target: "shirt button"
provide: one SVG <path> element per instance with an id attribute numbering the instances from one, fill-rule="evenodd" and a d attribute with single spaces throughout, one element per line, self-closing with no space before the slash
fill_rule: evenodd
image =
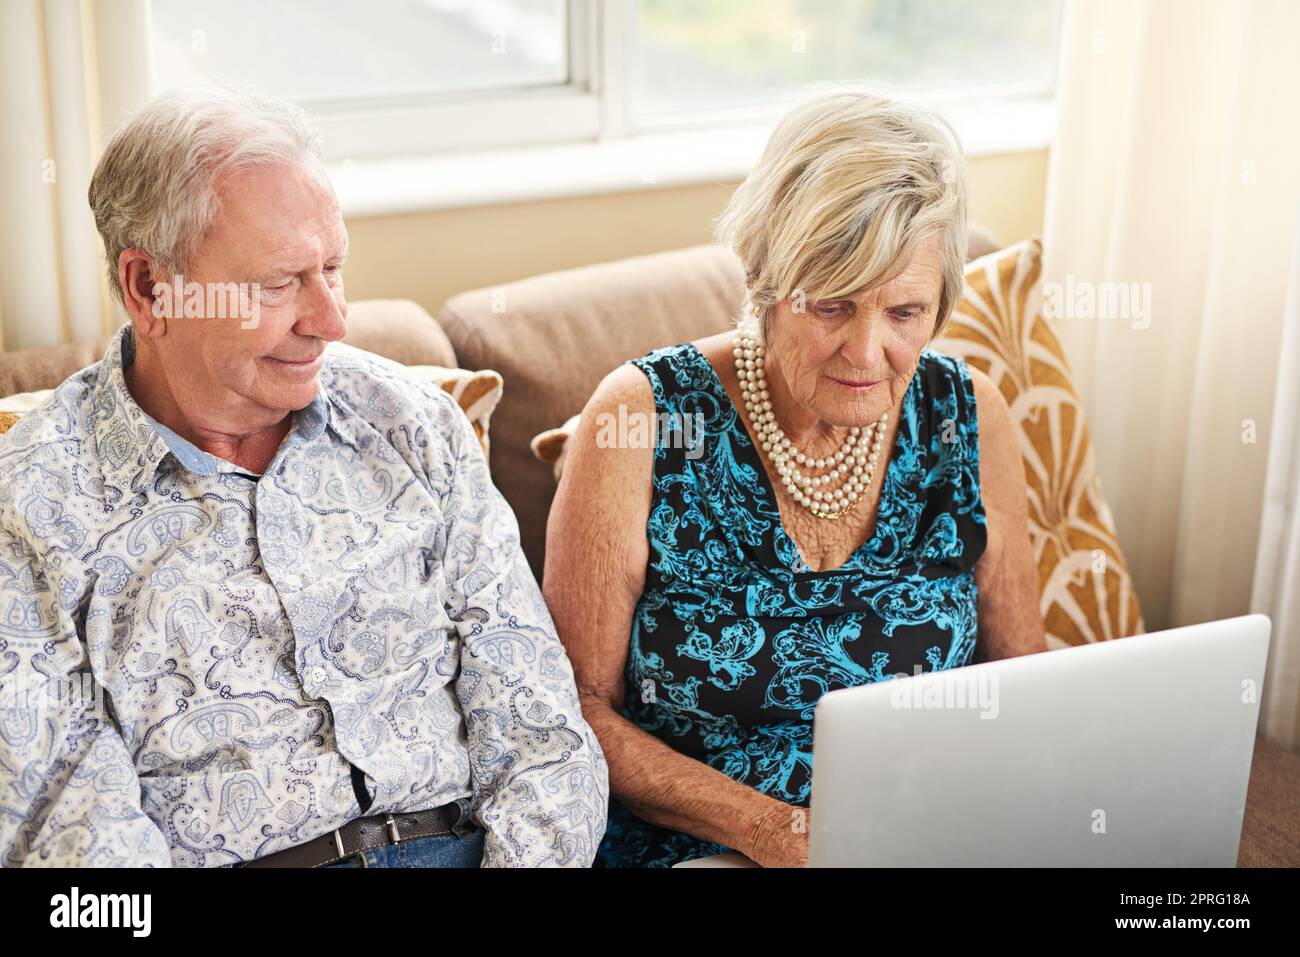
<path id="1" fill-rule="evenodd" d="M 315 684 L 325 684 L 328 679 L 328 672 L 322 667 L 317 666 L 312 668 L 309 673 L 309 679 Z"/>

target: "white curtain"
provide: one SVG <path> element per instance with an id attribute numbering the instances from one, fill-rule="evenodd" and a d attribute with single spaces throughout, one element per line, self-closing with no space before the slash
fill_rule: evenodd
<path id="1" fill-rule="evenodd" d="M 85 195 L 105 131 L 148 98 L 150 89 L 147 0 L 5 0 L 0 3 L 0 112 L 7 130 L 0 140 L 0 349 L 22 349 L 104 334 L 120 321 L 108 294 L 100 245 Z"/>
<path id="2" fill-rule="evenodd" d="M 1264 692 L 1261 721 L 1268 736 L 1291 750 L 1300 751 L 1300 624 L 1300 209 L 1296 214 L 1296 233 L 1283 335 L 1271 441 L 1251 610 L 1270 615 L 1273 622 L 1273 637 Z"/>
<path id="3" fill-rule="evenodd" d="M 1284 0 L 1067 0 L 1063 28 L 1057 133 L 1050 159 L 1045 228 L 1045 278 L 1065 291 L 1090 289 L 1099 295 L 1092 306 L 1082 298 L 1055 320 L 1084 398 L 1102 481 L 1151 631 L 1250 612 L 1268 455 L 1274 436 L 1274 399 L 1300 180 L 1300 130 L 1294 98 L 1300 90 L 1300 3 Z M 1291 682 L 1274 681 L 1268 711 L 1297 693 L 1293 670 Z M 1275 621 L 1274 643 L 1294 647 L 1300 629 Z M 1269 737 L 1295 747 L 1294 732 L 1264 724 Z M 1127 310 L 1099 308 L 1108 293 L 1121 305 L 1120 291 L 1131 293 Z"/>

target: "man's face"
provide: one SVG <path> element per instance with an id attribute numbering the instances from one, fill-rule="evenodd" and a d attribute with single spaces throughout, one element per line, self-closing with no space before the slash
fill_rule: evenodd
<path id="1" fill-rule="evenodd" d="M 242 310 L 228 306 L 219 317 L 205 310 L 203 319 L 177 317 L 167 320 L 167 333 L 156 341 L 173 394 L 192 409 L 202 405 L 207 416 L 252 425 L 277 421 L 289 412 L 306 406 L 315 398 L 325 344 L 344 337 L 346 310 L 342 273 L 348 238 L 334 192 L 318 163 L 260 167 L 233 173 L 217 181 L 220 207 L 213 224 L 197 248 L 184 279 L 204 291 L 216 284 L 240 283 L 251 298 L 243 301 Z"/>

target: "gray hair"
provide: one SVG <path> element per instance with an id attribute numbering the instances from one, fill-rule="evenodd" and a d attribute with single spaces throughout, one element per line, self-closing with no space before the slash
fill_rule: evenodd
<path id="1" fill-rule="evenodd" d="M 301 109 L 279 99 L 214 87 L 173 90 L 153 99 L 114 131 L 91 179 L 88 198 L 104 246 L 111 285 L 119 299 L 124 299 L 117 268 L 121 253 L 130 247 L 145 250 L 163 273 L 183 273 L 219 209 L 217 178 L 228 172 L 260 166 L 299 162 L 320 156 L 322 143 Z"/>
<path id="2" fill-rule="evenodd" d="M 884 282 L 904 266 L 920 241 L 937 232 L 943 236 L 943 286 L 933 336 L 938 337 L 961 296 L 968 227 L 969 192 L 965 159 L 953 128 L 940 115 L 873 92 L 838 91 L 820 94 L 798 105 L 779 122 L 755 168 L 733 195 L 717 223 L 717 238 L 735 251 L 746 271 L 745 313 L 757 319 L 765 338 L 773 306 L 800 290 L 810 299 L 847 297 Z"/>

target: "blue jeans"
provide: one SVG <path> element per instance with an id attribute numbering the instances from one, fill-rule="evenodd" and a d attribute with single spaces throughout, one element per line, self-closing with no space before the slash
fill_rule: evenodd
<path id="1" fill-rule="evenodd" d="M 364 850 L 325 867 L 332 868 L 479 868 L 483 853 L 485 832 L 479 827 L 470 833 L 459 837 L 454 834 L 437 835 L 400 842 L 394 845 Z"/>

